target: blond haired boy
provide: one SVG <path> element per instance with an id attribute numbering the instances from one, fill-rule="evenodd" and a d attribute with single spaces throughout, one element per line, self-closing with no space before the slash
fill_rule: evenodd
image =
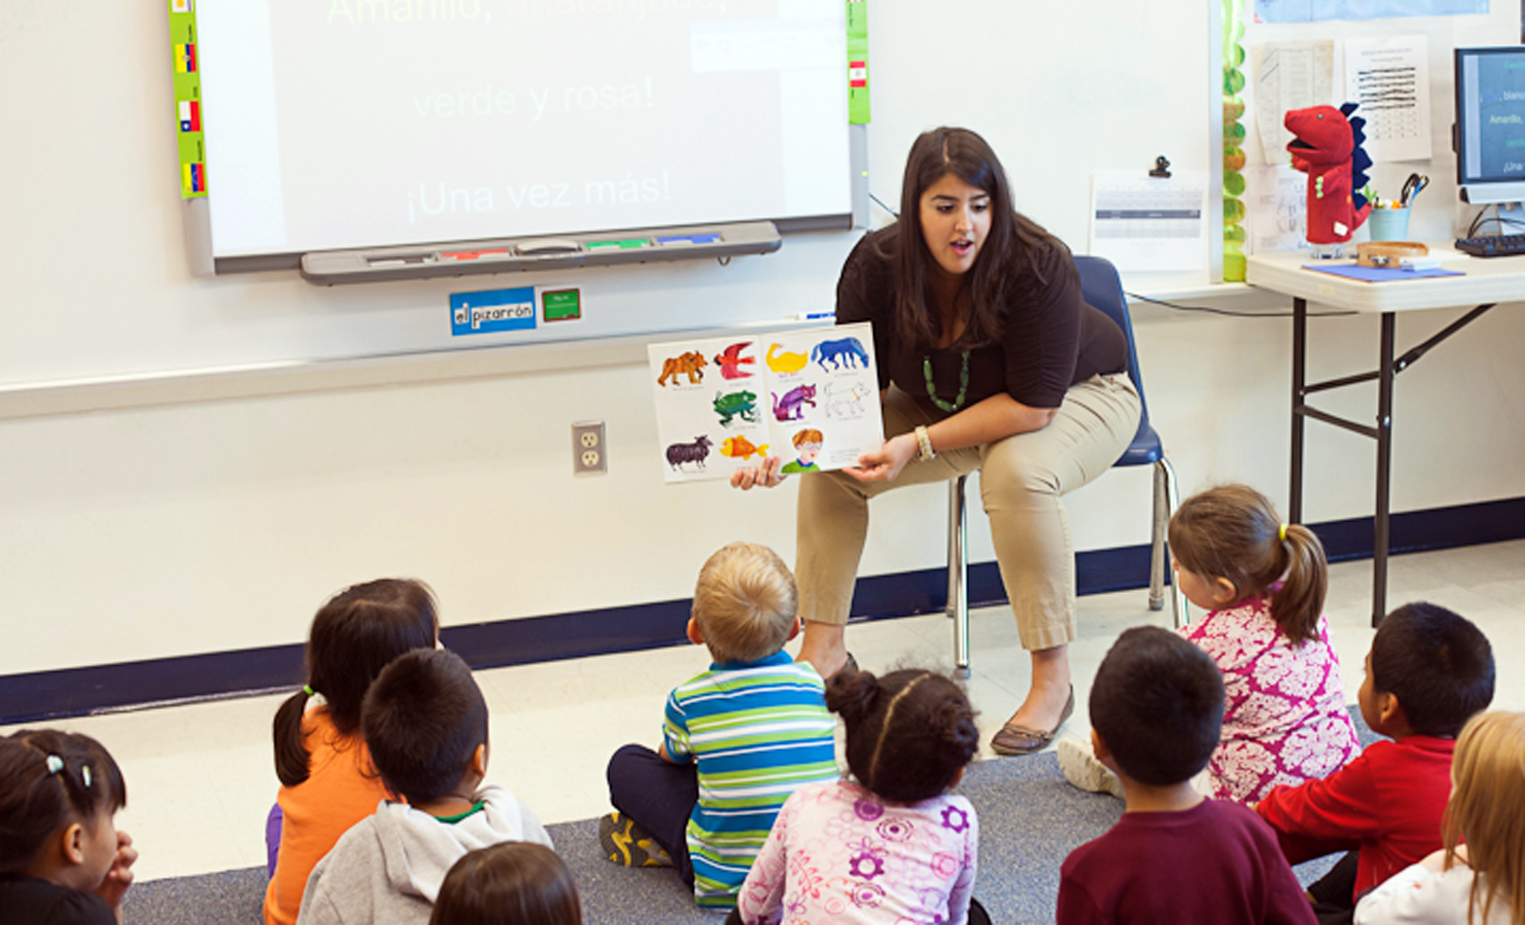
<path id="1" fill-rule="evenodd" d="M 600 841 L 612 861 L 629 866 L 675 866 L 701 907 L 730 908 L 784 801 L 799 785 L 838 778 L 834 755 L 834 719 L 825 707 L 823 680 L 808 663 L 796 663 L 782 647 L 800 631 L 794 576 L 773 550 L 757 544 L 733 543 L 713 554 L 700 571 L 687 630 L 689 639 L 710 649 L 711 667 L 673 690 L 667 700 L 662 743 L 658 751 L 630 744 L 617 751 L 608 766 L 611 801 L 617 811 L 601 820 Z"/>

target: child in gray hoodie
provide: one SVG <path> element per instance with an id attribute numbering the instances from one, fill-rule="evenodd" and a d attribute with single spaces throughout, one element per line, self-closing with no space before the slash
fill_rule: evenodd
<path id="1" fill-rule="evenodd" d="M 361 726 L 375 766 L 388 789 L 408 802 L 382 801 L 375 814 L 354 825 L 315 867 L 307 883 L 298 919 L 299 925 L 348 925 L 352 923 L 427 923 L 442 882 L 453 864 L 469 851 L 506 841 L 533 841 L 551 848 L 551 840 L 531 810 L 501 786 L 482 786 L 487 762 L 487 708 L 466 663 L 449 651 L 419 649 L 398 657 L 381 672 L 365 697 Z"/>

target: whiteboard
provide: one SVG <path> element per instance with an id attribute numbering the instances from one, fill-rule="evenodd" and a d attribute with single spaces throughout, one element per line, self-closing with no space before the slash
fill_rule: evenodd
<path id="1" fill-rule="evenodd" d="M 818 219 L 850 213 L 845 14 L 843 0 L 686 0 L 682 3 L 615 2 L 573 3 L 532 0 L 200 0 L 195 6 L 201 120 L 211 172 L 211 245 L 215 258 L 749 221 Z"/>
<path id="2" fill-rule="evenodd" d="M 0 302 L 0 396 L 25 390 L 259 369 L 273 371 L 378 356 L 512 350 L 526 344 L 641 336 L 657 341 L 674 332 L 784 319 L 833 308 L 837 273 L 861 230 L 787 235 L 779 253 L 716 261 L 324 288 L 310 286 L 292 270 L 210 278 L 194 276 L 188 259 L 186 210 L 179 195 L 167 12 L 160 4 L 94 4 L 88 15 L 67 4 L 22 0 L 0 6 L 0 78 L 16 89 L 0 105 L 9 143 L 0 146 L 6 222 L 0 224 L 0 266 L 6 286 Z M 866 130 L 868 188 L 895 207 L 906 153 L 916 133 L 943 124 L 968 126 L 986 136 L 1006 164 L 1018 206 L 1081 252 L 1086 238 L 1090 175 L 1096 170 L 1147 170 L 1161 153 L 1185 170 L 1208 170 L 1217 153 L 1210 127 L 1218 91 L 1210 61 L 1208 0 L 1015 4 L 1005 0 L 952 0 L 942 3 L 870 2 L 869 73 L 873 120 Z M 525 285 L 582 288 L 582 318 L 562 325 L 463 337 L 451 334 L 451 297 L 464 291 Z M 56 39 L 67 36 L 68 66 L 60 67 Z M 889 214 L 873 206 L 870 225 L 889 222 Z"/>

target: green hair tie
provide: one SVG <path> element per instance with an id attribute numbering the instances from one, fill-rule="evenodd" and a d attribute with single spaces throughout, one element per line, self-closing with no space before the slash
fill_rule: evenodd
<path id="1" fill-rule="evenodd" d="M 316 693 L 313 688 L 309 685 L 304 685 L 302 689 L 305 694 L 309 697 L 315 696 Z"/>

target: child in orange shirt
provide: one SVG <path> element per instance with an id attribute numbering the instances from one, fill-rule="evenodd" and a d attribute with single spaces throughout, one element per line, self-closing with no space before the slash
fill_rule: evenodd
<path id="1" fill-rule="evenodd" d="M 278 844 L 263 908 L 266 925 L 292 925 L 296 920 L 310 871 L 353 824 L 374 814 L 379 803 L 390 796 L 372 764 L 360 731 L 361 706 L 367 689 L 383 668 L 397 656 L 409 650 L 436 647 L 438 638 L 436 605 L 430 588 L 416 580 L 382 579 L 353 586 L 330 599 L 315 615 L 306 651 L 308 683 L 281 705 L 274 722 L 275 759 L 282 786 L 272 818 L 271 843 Z M 324 702 L 309 709 L 309 699 L 321 694 Z"/>

